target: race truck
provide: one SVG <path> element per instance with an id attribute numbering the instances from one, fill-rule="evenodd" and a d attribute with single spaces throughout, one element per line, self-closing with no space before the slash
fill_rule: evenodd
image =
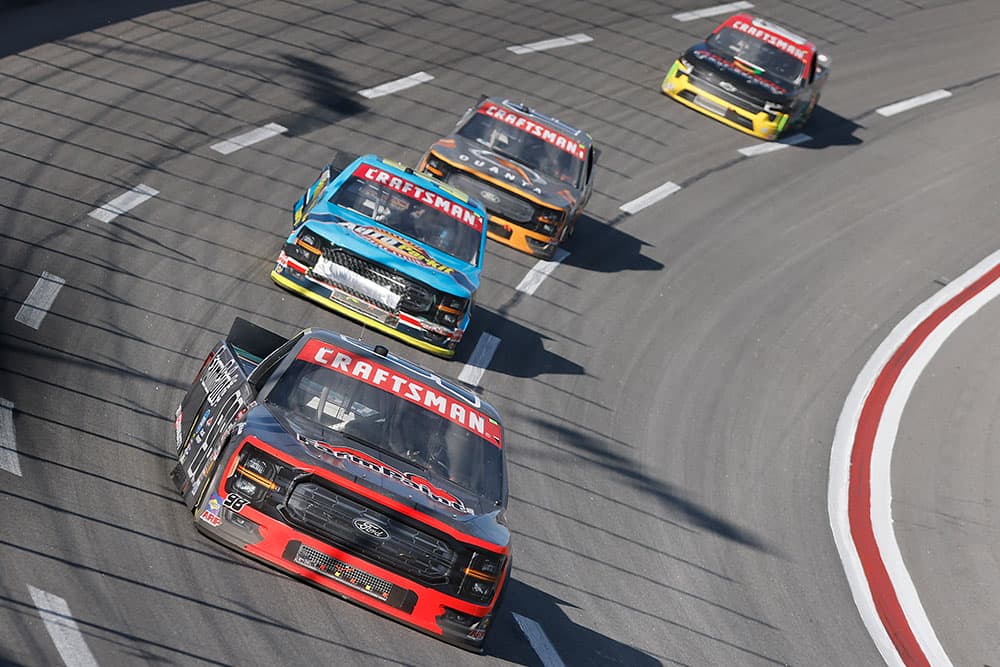
<path id="1" fill-rule="evenodd" d="M 467 389 L 388 352 L 386 348 L 327 331 L 309 328 L 287 339 L 237 317 L 226 339 L 212 349 L 178 408 L 175 422 L 177 463 L 170 474 L 200 532 L 236 550 L 372 610 L 464 648 L 480 652 L 510 570 L 510 535 L 505 518 L 508 496 L 503 430 L 496 410 Z"/>
<path id="2" fill-rule="evenodd" d="M 551 258 L 559 245 L 573 233 L 576 220 L 584 209 L 593 191 L 593 177 L 597 153 L 589 134 L 519 103 L 484 96 L 474 108 L 468 109 L 458 122 L 453 133 L 433 144 L 420 161 L 418 168 L 468 193 L 483 203 L 489 215 L 488 234 L 490 238 L 543 259 Z"/>
<path id="3" fill-rule="evenodd" d="M 804 38 L 770 22 L 745 14 L 736 14 L 722 23 L 702 42 L 694 45 L 672 64 L 661 84 L 662 92 L 681 103 L 734 128 L 762 139 L 775 140 L 785 133 L 800 129 L 806 124 L 818 102 L 829 72 L 830 59 L 817 52 L 816 46 Z"/>
<path id="4" fill-rule="evenodd" d="M 341 169 L 336 162 L 329 164 L 293 207 L 291 231 L 270 275 L 274 282 L 313 301 L 430 353 L 452 358 L 469 322 L 475 293 L 479 286 L 486 239 L 486 213 L 481 204 L 442 182 L 404 166 L 369 154 L 358 157 Z"/>

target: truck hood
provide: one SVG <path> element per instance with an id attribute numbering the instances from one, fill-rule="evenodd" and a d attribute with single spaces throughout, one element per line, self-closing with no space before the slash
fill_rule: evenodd
<path id="1" fill-rule="evenodd" d="M 308 228 L 329 242 L 335 245 L 406 275 L 431 287 L 460 297 L 469 298 L 479 287 L 481 269 L 477 267 L 411 239 L 360 214 L 335 206 L 330 206 L 325 210 L 311 211 L 305 223 Z"/>
<path id="2" fill-rule="evenodd" d="M 571 185 L 532 169 L 517 161 L 498 154 L 481 144 L 457 135 L 452 135 L 436 142 L 431 148 L 433 152 L 451 164 L 502 185 L 508 189 L 553 207 L 561 209 L 575 205 L 582 193 Z M 468 196 L 479 200 L 489 208 L 490 200 L 483 192 L 467 191 Z"/>
<path id="3" fill-rule="evenodd" d="M 709 48 L 707 44 L 701 42 L 685 52 L 684 57 L 693 67 L 698 77 L 717 84 L 730 84 L 744 94 L 764 102 L 768 101 L 780 104 L 784 104 L 790 101 L 799 89 L 796 84 L 767 76 L 766 72 L 758 75 L 747 71 L 736 61 Z"/>
<path id="4" fill-rule="evenodd" d="M 490 501 L 450 482 L 416 468 L 397 458 L 340 436 L 328 430 L 323 431 L 325 440 L 318 439 L 312 428 L 300 428 L 295 421 L 277 417 L 266 406 L 258 405 L 247 414 L 245 434 L 254 436 L 298 460 L 305 466 L 321 469 L 330 478 L 337 478 L 366 487 L 384 498 L 442 522 L 465 534 L 502 546 L 508 546 L 510 535 L 502 520 L 503 511 Z"/>

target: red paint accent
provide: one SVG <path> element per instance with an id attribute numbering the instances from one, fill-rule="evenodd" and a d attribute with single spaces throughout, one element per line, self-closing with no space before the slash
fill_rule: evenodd
<path id="1" fill-rule="evenodd" d="M 911 667 L 930 667 L 930 663 L 913 633 L 896 593 L 877 545 L 871 520 L 871 462 L 875 438 L 887 400 L 902 370 L 932 332 L 950 315 L 1000 278 L 1000 265 L 997 265 L 933 312 L 916 327 L 893 354 L 879 374 L 862 407 L 852 448 L 848 497 L 848 514 L 852 538 L 868 583 L 877 612 L 903 663 Z"/>
<path id="2" fill-rule="evenodd" d="M 448 215 L 456 220 L 465 224 L 480 232 L 483 227 L 483 219 L 479 214 L 461 204 L 457 201 L 436 192 L 426 186 L 408 180 L 373 165 L 362 163 L 353 171 L 353 176 L 380 184 L 411 199 L 425 204 Z"/>
<path id="3" fill-rule="evenodd" d="M 506 556 L 510 553 L 509 547 L 502 547 L 459 531 L 450 525 L 412 507 L 382 495 L 367 487 L 353 482 L 345 477 L 313 465 L 299 458 L 290 456 L 284 452 L 275 448 L 254 436 L 248 436 L 234 454 L 222 479 L 218 488 L 220 495 L 225 495 L 224 483 L 235 468 L 239 453 L 244 445 L 249 444 L 280 460 L 293 467 L 320 477 L 381 505 L 392 511 L 399 513 L 449 535 L 458 541 L 470 546 Z"/>
<path id="4" fill-rule="evenodd" d="M 478 108 L 477 112 L 486 115 L 538 138 L 572 155 L 581 161 L 586 159 L 586 150 L 584 146 L 563 134 L 513 111 L 507 107 L 487 101 Z"/>
<path id="5" fill-rule="evenodd" d="M 502 432 L 498 423 L 485 414 L 478 411 L 467 402 L 454 397 L 450 391 L 439 385 L 439 389 L 435 389 L 414 377 L 397 372 L 374 361 L 318 339 L 311 339 L 304 345 L 297 358 L 329 369 L 395 395 L 432 412 L 436 412 L 442 417 L 478 436 L 497 448 L 502 448 Z"/>
<path id="6" fill-rule="evenodd" d="M 494 607 L 502 589 L 503 577 L 490 604 L 480 605 L 446 594 L 384 569 L 380 566 L 318 540 L 262 513 L 247 504 L 239 513 L 260 526 L 263 539 L 257 543 L 242 547 L 248 552 L 276 566 L 377 611 L 436 635 L 443 633 L 435 617 L 442 615 L 444 606 L 478 617 L 487 616 Z M 310 569 L 299 565 L 282 557 L 287 543 L 295 539 L 318 551 L 384 580 L 417 593 L 417 602 L 411 614 L 393 607 L 375 598 Z M 497 552 L 498 547 L 463 534 L 440 522 L 319 468 L 313 467 L 270 446 L 251 435 L 237 449 L 226 468 L 228 474 L 234 467 L 244 445 L 249 444 L 289 464 L 322 477 L 379 502 L 388 508 L 397 511 L 454 536 L 467 544 Z M 217 492 L 224 497 L 226 475 L 220 479 Z M 499 549 L 505 555 L 509 555 L 509 549 Z"/>

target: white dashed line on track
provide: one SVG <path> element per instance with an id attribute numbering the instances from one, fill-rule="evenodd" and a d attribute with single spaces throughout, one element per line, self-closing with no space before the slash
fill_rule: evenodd
<path id="1" fill-rule="evenodd" d="M 676 21 L 686 22 L 695 20 L 752 8 L 753 4 L 749 2 L 734 2 L 732 3 L 724 4 L 693 11 L 679 13 L 672 16 Z"/>
<path id="2" fill-rule="evenodd" d="M 551 643 L 539 623 L 529 618 L 520 615 L 516 613 L 511 614 L 545 667 L 564 667 L 564 663 Z"/>
<path id="3" fill-rule="evenodd" d="M 60 656 L 67 667 L 97 667 L 97 663 L 87 644 L 64 599 L 29 585 L 30 595 Z"/>
<path id="4" fill-rule="evenodd" d="M 540 41 L 528 44 L 511 46 L 507 47 L 508 50 L 518 55 L 568 46 L 584 43 L 592 41 L 590 36 L 581 33 L 563 37 Z"/>
<path id="5" fill-rule="evenodd" d="M 481 379 L 500 343 L 501 339 L 488 333 L 483 333 L 477 343 L 469 360 L 465 365 L 457 379 L 471 386 L 478 386 Z"/>
<path id="6" fill-rule="evenodd" d="M 21 473 L 16 446 L 16 441 L 13 418 L 13 412 L 14 404 L 0 396 L 0 469 L 20 477 Z"/>
<path id="7" fill-rule="evenodd" d="M 410 88 L 429 81 L 433 80 L 433 76 L 422 71 L 407 77 L 385 83 L 375 87 L 358 91 L 360 96 L 370 99 L 384 96 Z"/>
<path id="8" fill-rule="evenodd" d="M 144 184 L 141 184 L 100 207 L 90 212 L 89 216 L 104 222 L 110 222 L 122 214 L 138 206 L 159 193 L 157 190 Z"/>
<path id="9" fill-rule="evenodd" d="M 44 271 L 36 282 L 25 301 L 15 316 L 16 321 L 37 330 L 54 302 L 57 295 L 65 283 L 64 279 Z"/>
<path id="10" fill-rule="evenodd" d="M 544 260 L 537 262 L 535 266 L 531 268 L 517 286 L 516 290 L 524 293 L 530 295 L 534 293 L 538 287 L 545 279 L 570 253 L 560 248 L 557 248 L 552 260 Z"/>
<path id="11" fill-rule="evenodd" d="M 209 148 L 224 155 L 228 155 L 241 149 L 281 134 L 287 131 L 288 129 L 276 123 L 271 123 L 215 144 Z"/>
<path id="12" fill-rule="evenodd" d="M 889 117 L 929 103 L 930 103 L 953 96 L 951 91 L 940 89 L 924 94 L 876 109 L 876 113 L 885 117 Z"/>
<path id="13" fill-rule="evenodd" d="M 775 142 L 763 143 L 756 144 L 745 148 L 739 149 L 739 153 L 748 157 L 753 157 L 781 150 L 791 146 L 807 142 L 811 140 L 811 136 L 803 133 L 799 133 L 779 140 Z"/>
<path id="14" fill-rule="evenodd" d="M 681 189 L 680 185 L 668 181 L 668 182 L 641 196 L 621 206 L 620 210 L 631 215 L 673 194 Z"/>

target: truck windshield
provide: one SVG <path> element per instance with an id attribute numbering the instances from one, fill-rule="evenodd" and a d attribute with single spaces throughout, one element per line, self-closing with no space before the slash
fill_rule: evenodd
<path id="1" fill-rule="evenodd" d="M 804 70 L 804 63 L 796 57 L 745 33 L 727 27 L 710 36 L 706 42 L 711 50 L 721 56 L 736 60 L 747 67 L 753 69 L 755 74 L 764 74 L 790 83 L 799 84 Z"/>
<path id="2" fill-rule="evenodd" d="M 510 159 L 559 181 L 580 188 L 582 183 L 584 162 L 570 153 L 534 135 L 481 113 L 476 113 L 457 131 L 460 136 L 475 141 L 501 156 Z"/>
<path id="3" fill-rule="evenodd" d="M 265 402 L 348 438 L 408 462 L 434 478 L 447 480 L 479 496 L 498 502 L 502 492 L 503 465 L 500 447 L 423 405 L 414 403 L 384 389 L 303 360 L 295 360 L 265 396 Z"/>
<path id="4" fill-rule="evenodd" d="M 396 192 L 381 184 L 355 176 L 342 185 L 330 198 L 330 202 L 366 216 L 421 243 L 432 247 L 469 264 L 476 265 L 482 238 L 482 232 L 421 200 Z"/>

